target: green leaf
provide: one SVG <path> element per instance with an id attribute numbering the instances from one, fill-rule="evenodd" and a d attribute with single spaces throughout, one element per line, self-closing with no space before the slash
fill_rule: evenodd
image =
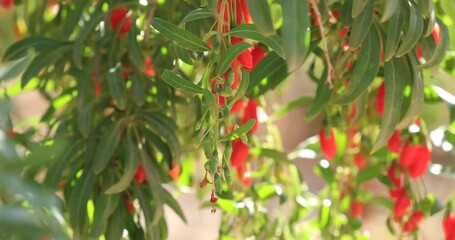
<path id="1" fill-rule="evenodd" d="M 383 170 L 381 164 L 377 164 L 373 165 L 368 165 L 360 171 L 359 172 L 357 176 L 357 183 L 360 184 L 366 182 L 375 178 L 378 177 L 378 176 L 381 172 Z"/>
<path id="2" fill-rule="evenodd" d="M 132 26 L 128 34 L 127 44 L 128 48 L 128 53 L 130 61 L 132 62 L 134 66 L 138 68 L 141 72 L 145 72 L 145 61 L 142 52 L 142 50 L 138 42 L 137 38 L 138 30 L 135 24 L 132 24 Z"/>
<path id="3" fill-rule="evenodd" d="M 250 73 L 250 84 L 247 91 L 249 95 L 257 96 L 262 94 L 268 90 L 272 89 L 275 87 L 287 77 L 286 61 L 273 52 L 270 52 L 262 59 Z M 266 84 L 263 85 L 262 82 L 266 78 L 268 78 Z M 284 72 L 284 75 L 274 75 L 283 72 Z"/>
<path id="4" fill-rule="evenodd" d="M 0 82 L 12 79 L 18 76 L 22 73 L 29 63 L 31 59 L 31 55 L 28 55 L 24 57 L 1 65 L 0 68 Z"/>
<path id="5" fill-rule="evenodd" d="M 390 18 L 387 29 L 387 38 L 385 43 L 385 47 L 384 56 L 385 61 L 389 61 L 394 55 L 397 48 L 400 40 L 401 32 L 403 26 L 404 10 L 402 10 L 403 4 L 398 4 L 397 8 L 394 15 Z"/>
<path id="6" fill-rule="evenodd" d="M 152 161 L 155 161 L 155 159 L 151 159 L 146 152 L 144 148 L 140 150 L 141 161 L 147 176 L 148 182 L 154 203 L 154 207 L 155 209 L 154 214 L 151 220 L 153 225 L 157 224 L 163 216 L 164 212 L 163 206 L 164 202 L 163 195 L 163 190 L 161 186 L 161 181 L 158 170 L 154 167 Z"/>
<path id="7" fill-rule="evenodd" d="M 79 114 L 77 117 L 78 128 L 80 133 L 84 136 L 87 137 L 92 129 L 92 117 L 94 102 L 93 100 L 84 106 L 79 110 Z"/>
<path id="8" fill-rule="evenodd" d="M 109 219 L 107 225 L 107 227 L 105 233 L 105 239 L 121 239 L 122 237 L 125 226 L 126 212 L 125 207 L 119 206 Z"/>
<path id="9" fill-rule="evenodd" d="M 163 192 L 163 197 L 165 204 L 169 206 L 180 218 L 184 223 L 187 223 L 187 221 L 184 213 L 178 202 L 175 199 L 169 192 L 164 189 L 163 188 L 162 194 Z"/>
<path id="10" fill-rule="evenodd" d="M 185 24 L 186 23 L 197 20 L 206 18 L 213 17 L 213 13 L 208 10 L 209 9 L 203 8 L 198 8 L 188 13 L 181 21 L 179 25 L 181 26 Z"/>
<path id="11" fill-rule="evenodd" d="M 330 100 L 330 98 L 332 94 L 332 92 L 329 87 L 325 80 L 327 76 L 327 69 L 324 69 L 324 73 L 322 75 L 320 79 L 318 79 L 318 86 L 316 92 L 315 98 L 313 102 L 313 104 L 310 109 L 306 112 L 305 117 L 306 120 L 312 119 L 317 116 L 319 112 L 323 109 Z"/>
<path id="12" fill-rule="evenodd" d="M 340 18 L 343 26 L 346 27 L 351 26 L 352 22 L 352 8 L 353 0 L 345 0 L 343 4 L 341 10 L 341 14 Z"/>
<path id="13" fill-rule="evenodd" d="M 283 23 L 282 28 L 282 32 L 284 47 L 286 54 L 286 59 L 288 71 L 291 72 L 299 68 L 303 64 L 310 41 L 310 34 L 307 32 L 310 26 L 309 13 L 309 5 L 307 1 L 295 0 L 287 0 L 281 2 L 282 8 Z"/>
<path id="14" fill-rule="evenodd" d="M 204 100 L 206 104 L 208 109 L 209 109 L 210 115 L 213 120 L 215 120 L 217 119 L 219 114 L 218 105 L 215 99 L 215 97 L 213 93 L 206 89 L 203 89 L 203 94 Z"/>
<path id="15" fill-rule="evenodd" d="M 210 49 L 200 38 L 192 33 L 185 30 L 181 29 L 173 24 L 159 18 L 154 17 L 152 21 L 152 26 L 162 34 L 169 39 L 179 46 L 183 48 L 195 51 L 209 51 Z"/>
<path id="16" fill-rule="evenodd" d="M 200 86 L 196 85 L 188 80 L 187 80 L 176 74 L 166 69 L 161 76 L 162 80 L 164 81 L 171 86 L 175 88 L 189 93 L 198 94 L 202 93 L 202 89 Z"/>
<path id="17" fill-rule="evenodd" d="M 71 46 L 69 45 L 62 45 L 52 49 L 47 52 L 44 52 L 36 56 L 30 63 L 27 68 L 24 72 L 21 79 L 21 85 L 23 89 L 29 82 L 32 78 L 37 77 L 42 69 L 47 66 L 58 60 L 63 55 L 69 51 Z"/>
<path id="18" fill-rule="evenodd" d="M 259 31 L 265 35 L 266 36 L 271 36 L 275 34 L 275 30 L 274 30 L 269 4 L 267 0 L 247 0 L 248 7 L 252 18 Z"/>
<path id="19" fill-rule="evenodd" d="M 444 60 L 446 53 L 449 49 L 450 45 L 450 41 L 449 34 L 448 30 L 446 26 L 440 19 L 436 19 L 438 26 L 439 24 L 440 32 L 440 40 L 439 44 L 437 44 L 430 59 L 426 59 L 426 63 L 419 65 L 419 68 L 429 68 L 438 65 Z M 433 36 L 429 36 L 430 39 Z"/>
<path id="20" fill-rule="evenodd" d="M 85 24 L 74 43 L 72 53 L 73 51 L 73 59 L 74 63 L 77 68 L 81 68 L 82 66 L 82 55 L 84 52 L 84 44 L 88 37 L 94 30 L 97 25 L 102 21 L 106 14 L 102 12 L 101 9 L 97 8 L 97 11 L 91 15 L 89 22 Z"/>
<path id="21" fill-rule="evenodd" d="M 194 63 L 192 56 L 189 54 L 188 50 L 182 48 L 175 44 L 173 44 L 174 50 L 176 54 L 176 56 L 184 62 L 190 65 L 193 65 Z"/>
<path id="22" fill-rule="evenodd" d="M 127 105 L 126 86 L 126 84 L 118 67 L 114 67 L 116 68 L 111 68 L 107 74 L 107 79 L 109 90 L 110 92 L 115 105 L 117 107 L 121 110 L 125 110 Z"/>
<path id="23" fill-rule="evenodd" d="M 425 95 L 424 97 L 424 85 L 422 76 L 420 71 L 418 71 L 416 67 L 417 65 L 417 61 L 413 55 L 410 52 L 406 57 L 407 61 L 403 64 L 407 64 L 411 71 L 412 79 L 410 106 L 409 108 L 400 122 L 397 126 L 398 129 L 402 129 L 407 127 L 413 122 L 415 118 L 421 111 L 423 107 Z"/>
<path id="24" fill-rule="evenodd" d="M 283 105 L 277 110 L 275 110 L 273 114 L 269 117 L 269 121 L 274 121 L 283 117 L 288 113 L 296 109 L 301 108 L 306 108 L 312 106 L 314 102 L 313 98 L 309 97 L 303 96 L 289 102 Z"/>
<path id="25" fill-rule="evenodd" d="M 374 1 L 372 0 L 364 0 L 366 3 L 365 9 L 362 11 L 360 15 L 353 19 L 353 21 L 352 26 L 350 31 L 349 42 L 350 50 L 352 51 L 360 47 L 364 41 L 367 36 L 369 32 L 370 27 L 372 24 L 373 17 L 374 13 Z"/>
<path id="26" fill-rule="evenodd" d="M 86 225 L 87 219 L 87 203 L 92 193 L 94 185 L 95 179 L 94 174 L 90 171 L 84 171 L 81 177 L 77 180 L 76 184 L 72 190 L 68 204 L 70 220 L 70 223 L 75 234 L 75 237 L 79 236 L 84 235 L 84 229 Z"/>
<path id="27" fill-rule="evenodd" d="M 397 59 L 393 59 L 390 61 L 385 63 L 384 69 L 385 87 L 385 98 L 384 109 L 387 109 L 382 117 L 382 120 L 379 134 L 371 151 L 372 154 L 377 151 L 386 144 L 389 139 L 392 135 L 400 119 L 401 111 L 404 95 L 404 83 L 401 72 L 402 67 L 401 62 Z"/>
<path id="28" fill-rule="evenodd" d="M 432 0 L 417 0 L 417 4 L 423 16 L 427 16 L 430 12 L 430 10 L 433 10 L 433 4 Z"/>
<path id="29" fill-rule="evenodd" d="M 9 47 L 6 51 L 3 57 L 3 61 L 17 60 L 21 58 L 25 57 L 30 48 L 34 50 L 35 52 L 40 53 L 49 51 L 53 49 L 57 46 L 62 45 L 62 42 L 49 38 L 37 35 L 32 36 L 28 37 L 16 42 Z"/>
<path id="30" fill-rule="evenodd" d="M 220 57 L 220 59 L 218 63 L 217 74 L 219 76 L 220 76 L 225 72 L 226 72 L 231 65 L 232 63 L 239 55 L 250 47 L 251 47 L 250 44 L 249 44 L 245 42 L 241 42 L 233 45 L 228 48 Z"/>
<path id="31" fill-rule="evenodd" d="M 415 4 L 406 4 L 409 8 L 409 12 L 410 16 L 409 17 L 408 24 L 409 26 L 405 32 L 403 39 L 402 37 L 402 42 L 395 54 L 396 57 L 400 57 L 412 50 L 416 45 L 420 38 L 423 32 L 424 26 L 423 18 L 422 18 L 420 13 L 418 9 L 413 5 Z M 395 1 L 393 2 L 397 2 L 399 1 Z"/>
<path id="32" fill-rule="evenodd" d="M 132 98 L 135 104 L 140 107 L 144 105 L 146 96 L 143 76 L 139 74 L 133 74 L 132 76 L 131 83 L 132 81 L 131 90 Z"/>
<path id="33" fill-rule="evenodd" d="M 233 97 L 228 99 L 228 105 L 230 109 L 237 101 L 243 97 L 244 97 L 249 85 L 250 79 L 248 71 L 242 68 L 242 75 L 239 86 L 234 96 Z"/>
<path id="34" fill-rule="evenodd" d="M 255 25 L 251 24 L 243 24 L 230 30 L 227 34 L 232 36 L 251 39 L 262 43 L 266 45 L 276 52 L 281 58 L 286 59 L 285 55 L 285 51 L 283 47 L 283 42 L 282 38 L 278 35 L 273 35 L 269 37 L 264 36 L 263 34 L 258 31 Z"/>
<path id="35" fill-rule="evenodd" d="M 397 9 L 399 6 L 401 1 L 393 0 L 385 0 L 384 11 L 383 9 L 382 16 L 380 22 L 383 23 L 387 21 L 397 10 Z"/>
<path id="36" fill-rule="evenodd" d="M 381 40 L 378 34 L 376 27 L 373 26 L 369 31 L 367 39 L 365 41 L 364 45 L 361 49 L 358 58 L 354 67 L 353 74 L 350 80 L 349 85 L 346 90 L 346 92 L 339 96 L 336 102 L 340 104 L 346 104 L 353 101 L 359 97 L 362 93 L 366 91 L 376 76 L 378 72 L 380 63 L 380 58 Z"/>
<path id="37" fill-rule="evenodd" d="M 115 125 L 113 124 L 107 129 L 99 142 L 97 146 L 97 150 L 94 159 L 95 161 L 93 167 L 93 171 L 95 174 L 99 174 L 105 169 L 112 157 L 120 141 L 123 131 L 125 118 L 121 120 L 117 121 Z"/>
<path id="38" fill-rule="evenodd" d="M 109 195 L 101 194 L 96 201 L 93 222 L 90 232 L 90 237 L 93 239 L 99 239 L 100 236 L 103 235 L 107 228 L 108 218 L 113 214 L 117 207 L 119 203 L 119 195 Z"/>
<path id="39" fill-rule="evenodd" d="M 104 193 L 107 194 L 111 194 L 123 192 L 124 190 L 128 188 L 131 182 L 138 167 L 139 163 L 139 155 L 137 149 L 132 138 L 130 131 L 127 132 L 126 139 L 126 158 L 124 161 L 123 170 L 123 174 L 119 181 L 113 185 L 108 188 Z"/>
<path id="40" fill-rule="evenodd" d="M 226 141 L 231 141 L 236 139 L 242 136 L 251 130 L 256 123 L 256 120 L 252 119 L 249 120 L 241 126 L 228 134 L 221 140 Z"/>
<path id="41" fill-rule="evenodd" d="M 351 12 L 352 18 L 355 18 L 361 14 L 365 8 L 368 2 L 368 0 L 353 0 L 352 9 L 352 14 Z"/>

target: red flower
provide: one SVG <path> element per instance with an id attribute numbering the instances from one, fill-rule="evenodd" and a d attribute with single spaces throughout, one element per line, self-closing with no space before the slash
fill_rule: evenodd
<path id="1" fill-rule="evenodd" d="M 156 72 L 154 67 L 153 64 L 153 59 L 151 57 L 147 57 L 145 60 L 145 67 L 146 67 L 145 71 L 145 75 L 152 77 L 155 76 Z"/>
<path id="2" fill-rule="evenodd" d="M 382 116 L 384 112 L 384 106 L 385 88 L 385 82 L 382 82 L 382 83 L 379 88 L 377 94 L 376 109 L 379 116 Z"/>
<path id="3" fill-rule="evenodd" d="M 249 9 L 247 4 L 247 0 L 236 0 L 236 21 L 237 25 L 241 25 L 243 22 L 246 23 L 252 23 Z"/>
<path id="4" fill-rule="evenodd" d="M 181 168 L 180 165 L 177 165 L 173 164 L 173 168 L 169 170 L 169 174 L 172 179 L 174 180 L 178 179 L 179 176 L 181 172 Z"/>
<path id="5" fill-rule="evenodd" d="M 391 164 L 387 171 L 387 174 L 389 178 L 395 186 L 397 189 L 401 188 L 401 181 L 402 173 L 401 171 L 397 171 L 397 165 L 395 162 Z"/>
<path id="6" fill-rule="evenodd" d="M 416 54 L 418 59 L 422 59 L 423 57 L 422 51 L 420 47 L 417 45 L 416 48 Z"/>
<path id="7" fill-rule="evenodd" d="M 419 211 L 415 211 L 410 217 L 404 224 L 403 227 L 403 231 L 406 232 L 411 232 L 417 229 L 419 223 L 423 218 L 423 213 Z"/>
<path id="8" fill-rule="evenodd" d="M 232 152 L 230 161 L 231 165 L 231 166 L 236 167 L 242 166 L 247 158 L 249 153 L 249 145 L 242 142 L 241 139 L 237 139 L 233 141 L 232 142 Z"/>
<path id="9" fill-rule="evenodd" d="M 8 9 L 12 7 L 14 2 L 14 0 L 0 0 L 0 4 L 3 8 Z"/>
<path id="10" fill-rule="evenodd" d="M 252 178 L 251 173 L 243 163 L 241 166 L 236 167 L 238 179 L 241 181 L 245 188 L 246 187 L 250 187 L 252 184 Z"/>
<path id="11" fill-rule="evenodd" d="M 258 117 L 257 112 L 258 106 L 257 102 L 253 99 L 249 99 L 249 100 L 245 108 L 244 113 L 242 119 L 242 124 L 246 123 L 248 120 L 252 119 L 256 120 L 256 122 L 252 128 L 251 131 L 253 133 L 257 132 L 259 125 Z"/>
<path id="12" fill-rule="evenodd" d="M 251 69 L 253 66 L 253 62 L 252 55 L 249 49 L 248 49 L 244 51 L 239 55 L 238 54 L 237 59 L 240 63 L 245 69 Z M 232 44 L 236 44 L 244 41 L 243 40 L 242 38 L 235 37 L 231 37 L 231 42 Z"/>
<path id="13" fill-rule="evenodd" d="M 418 145 L 417 144 L 418 147 L 414 159 L 412 163 L 409 167 L 409 172 L 411 177 L 415 179 L 420 177 L 424 175 L 431 161 L 431 152 L 426 146 Z"/>
<path id="14" fill-rule="evenodd" d="M 142 165 L 143 164 L 140 164 L 137 169 L 134 175 L 134 178 L 137 183 L 141 184 L 146 182 L 147 180 L 146 172 L 145 171 Z"/>
<path id="15" fill-rule="evenodd" d="M 15 138 L 17 135 L 17 134 L 14 130 L 10 128 L 10 129 L 7 130 L 7 136 L 11 138 Z"/>
<path id="16" fill-rule="evenodd" d="M 406 213 L 408 210 L 411 204 L 411 200 L 408 197 L 406 193 L 405 189 L 401 189 L 398 194 L 397 200 L 396 201 L 394 205 L 394 218 L 397 220 L 401 219 Z"/>
<path id="17" fill-rule="evenodd" d="M 354 160 L 356 165 L 358 168 L 359 169 L 363 169 L 361 168 L 365 167 L 367 161 L 366 160 L 363 155 L 359 153 L 354 156 Z"/>
<path id="18" fill-rule="evenodd" d="M 389 140 L 387 145 L 388 149 L 392 152 L 397 153 L 400 151 L 402 142 L 401 144 L 400 132 L 399 130 L 395 130 L 393 134 Z"/>
<path id="19" fill-rule="evenodd" d="M 125 205 L 126 205 L 129 212 L 132 213 L 134 211 L 134 207 L 133 203 L 130 199 L 126 198 L 125 199 Z"/>
<path id="20" fill-rule="evenodd" d="M 112 11 L 110 15 L 110 19 L 111 29 L 112 31 L 116 31 L 120 23 L 122 23 L 122 24 L 119 29 L 120 34 L 121 33 L 125 33 L 129 32 L 130 29 L 132 24 L 132 18 L 130 17 L 126 17 L 129 11 L 129 9 L 122 7 L 120 7 L 113 10 Z"/>
<path id="21" fill-rule="evenodd" d="M 443 221 L 443 227 L 445 235 L 445 240 L 455 240 L 455 213 L 453 213 L 449 215 Z"/>
<path id="22" fill-rule="evenodd" d="M 354 217 L 361 217 L 363 213 L 363 207 L 362 203 L 359 202 L 355 200 L 354 200 L 350 202 L 351 211 L 351 215 Z"/>
<path id="23" fill-rule="evenodd" d="M 408 167 L 412 164 L 415 159 L 417 153 L 420 147 L 421 146 L 417 145 L 405 144 L 405 145 L 402 151 L 399 159 L 400 165 L 405 166 L 403 167 Z"/>
<path id="24" fill-rule="evenodd" d="M 349 28 L 348 27 L 344 27 L 339 34 L 339 38 L 341 39 L 344 38 L 344 37 L 349 30 Z"/>
<path id="25" fill-rule="evenodd" d="M 251 51 L 252 59 L 252 67 L 251 69 L 247 69 L 250 71 L 255 68 L 258 63 L 265 57 L 267 53 L 266 52 L 261 46 L 255 45 Z"/>
<path id="26" fill-rule="evenodd" d="M 432 34 L 435 40 L 436 44 L 439 44 L 440 40 L 440 28 L 438 24 L 436 23 L 433 30 L 432 29 Z"/>
<path id="27" fill-rule="evenodd" d="M 322 127 L 322 129 L 320 129 L 319 134 L 321 149 L 323 153 L 326 157 L 328 160 L 332 160 L 336 155 L 337 149 L 336 141 L 334 135 L 333 129 L 330 129 L 330 135 L 328 139 L 325 133 L 325 131 Z"/>
<path id="28" fill-rule="evenodd" d="M 235 113 L 240 112 L 243 108 L 245 104 L 245 102 L 241 99 L 240 99 L 236 101 L 232 107 L 230 111 L 231 113 Z"/>

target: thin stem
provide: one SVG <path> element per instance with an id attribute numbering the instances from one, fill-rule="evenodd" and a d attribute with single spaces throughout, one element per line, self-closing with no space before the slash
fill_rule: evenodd
<path id="1" fill-rule="evenodd" d="M 328 72 L 326 83 L 329 84 L 329 88 L 332 89 L 333 87 L 332 79 L 333 71 L 333 67 L 331 63 L 326 37 L 325 36 L 325 31 L 324 27 L 322 23 L 321 15 L 317 5 L 317 0 L 310 0 L 310 4 L 311 4 L 315 14 L 316 20 L 319 24 L 319 31 L 320 31 L 323 48 L 323 50 L 325 58 L 327 64 Z"/>

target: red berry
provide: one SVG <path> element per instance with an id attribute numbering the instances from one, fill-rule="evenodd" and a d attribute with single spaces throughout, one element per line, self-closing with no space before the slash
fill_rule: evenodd
<path id="1" fill-rule="evenodd" d="M 449 214 L 443 221 L 443 227 L 445 235 L 445 240 L 455 240 L 455 213 L 451 213 L 453 214 Z"/>
<path id="2" fill-rule="evenodd" d="M 334 135 L 333 129 L 330 129 L 330 134 L 328 138 L 327 137 L 324 129 L 320 129 L 319 134 L 321 150 L 325 156 L 328 160 L 332 160 L 336 155 L 337 149 L 336 141 Z"/>
<path id="3" fill-rule="evenodd" d="M 147 180 L 146 172 L 145 171 L 142 165 L 143 164 L 140 164 L 137 169 L 134 175 L 134 178 L 137 183 L 141 184 L 146 182 Z"/>
<path id="4" fill-rule="evenodd" d="M 382 82 L 382 83 L 379 88 L 377 94 L 376 105 L 376 109 L 379 116 L 382 116 L 384 112 L 384 107 L 385 89 L 385 82 Z"/>
<path id="5" fill-rule="evenodd" d="M 242 166 L 247 158 L 249 153 L 249 146 L 248 144 L 244 144 L 240 139 L 235 139 L 237 140 L 232 141 L 232 152 L 230 161 L 231 165 L 231 166 L 236 167 Z"/>
<path id="6" fill-rule="evenodd" d="M 419 211 L 415 211 L 410 217 L 404 224 L 403 227 L 403 231 L 406 232 L 411 232 L 417 229 L 419 223 L 423 218 L 423 213 Z"/>
<path id="7" fill-rule="evenodd" d="M 363 213 L 363 207 L 362 203 L 359 202 L 355 200 L 354 200 L 350 202 L 351 211 L 351 215 L 354 217 L 361 217 Z"/>
<path id="8" fill-rule="evenodd" d="M 400 151 L 401 147 L 401 143 L 400 132 L 399 130 L 395 130 L 393 134 L 389 140 L 387 146 L 390 152 L 398 153 Z"/>
<path id="9" fill-rule="evenodd" d="M 125 33 L 129 32 L 130 29 L 132 24 L 132 18 L 130 17 L 126 17 L 129 11 L 129 9 L 122 7 L 120 7 L 113 10 L 112 11 L 110 15 L 110 19 L 111 29 L 112 31 L 116 31 L 120 23 L 122 23 L 122 24 L 119 29 L 120 34 L 121 33 Z"/>

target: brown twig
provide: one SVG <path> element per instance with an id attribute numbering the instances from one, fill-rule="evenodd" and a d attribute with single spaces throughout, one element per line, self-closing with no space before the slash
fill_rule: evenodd
<path id="1" fill-rule="evenodd" d="M 150 26 L 156 10 L 157 0 L 149 0 L 149 3 L 152 3 L 156 5 L 154 7 L 150 9 L 148 16 L 147 21 L 145 25 L 144 36 L 144 43 L 146 47 L 148 47 L 149 37 L 151 28 Z"/>
<path id="2" fill-rule="evenodd" d="M 328 71 L 327 80 L 326 78 L 326 83 L 329 84 L 329 88 L 332 89 L 333 87 L 332 79 L 333 71 L 333 65 L 331 64 L 328 47 L 327 42 L 327 40 L 325 36 L 325 30 L 322 23 L 321 15 L 318 8 L 317 4 L 317 0 L 310 0 L 310 3 L 314 11 L 316 19 L 316 22 L 319 22 L 319 31 L 320 31 L 323 48 L 323 51 L 327 65 Z"/>

